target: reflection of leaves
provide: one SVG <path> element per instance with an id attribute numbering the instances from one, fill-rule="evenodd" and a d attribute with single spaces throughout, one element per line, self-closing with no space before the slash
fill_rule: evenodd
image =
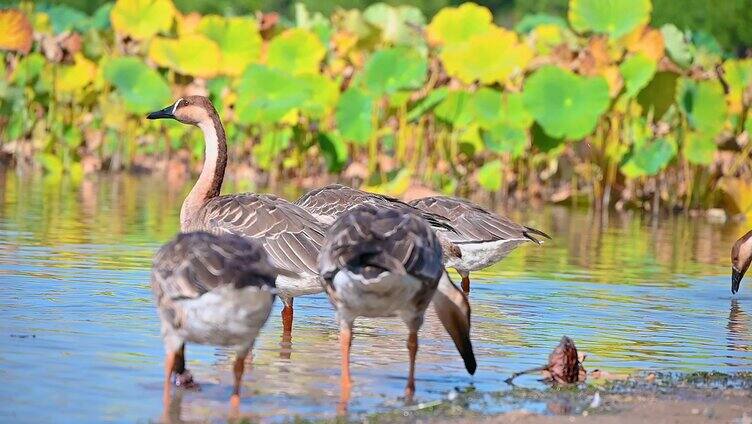
<path id="1" fill-rule="evenodd" d="M 152 41 L 149 50 L 149 57 L 160 66 L 172 69 L 182 74 L 206 78 L 214 77 L 217 73 L 221 56 L 217 44 L 203 35 L 194 34 L 184 36 L 178 39 L 157 38 Z"/>
<path id="2" fill-rule="evenodd" d="M 626 59 L 620 66 L 620 71 L 625 82 L 627 97 L 633 97 L 649 83 L 656 71 L 656 63 L 645 55 L 641 54 L 636 54 Z"/>
<path id="3" fill-rule="evenodd" d="M 500 160 L 492 160 L 494 161 L 487 162 L 478 170 L 477 177 L 478 183 L 486 190 L 490 192 L 494 192 L 501 189 L 502 181 L 502 164 Z"/>
<path id="4" fill-rule="evenodd" d="M 206 16 L 201 19 L 198 30 L 219 45 L 221 55 L 220 72 L 234 76 L 240 75 L 245 69 L 247 65 L 258 60 L 260 53 L 262 40 L 259 34 L 256 20 L 248 17 L 237 17 L 225 18 L 217 16 Z"/>
<path id="5" fill-rule="evenodd" d="M 171 98 L 170 88 L 159 73 L 145 65 L 140 59 L 132 57 L 111 59 L 104 66 L 104 78 L 117 89 L 118 93 L 124 98 L 126 106 L 131 112 L 141 114 L 164 106 Z"/>
<path id="6" fill-rule="evenodd" d="M 0 31 L 0 49 L 5 50 L 13 50 L 25 53 L 29 52 L 32 45 L 33 37 L 31 24 L 25 14 L 19 10 L 13 9 L 0 10 L 0 27 L 3 31 Z"/>
<path id="7" fill-rule="evenodd" d="M 175 13 L 175 8 L 170 0 L 118 0 L 112 9 L 111 14 L 111 19 L 114 29 L 118 32 L 126 34 L 136 39 L 146 39 L 160 32 L 168 31 L 172 24 Z"/>
<path id="8" fill-rule="evenodd" d="M 609 88 L 606 80 L 601 77 L 585 78 L 554 66 L 544 66 L 527 79 L 524 89 L 523 98 L 526 109 L 532 114 L 547 134 L 553 137 L 563 137 L 571 139 L 578 139 L 592 133 L 600 116 L 605 112 L 609 105 Z"/>
<path id="9" fill-rule="evenodd" d="M 441 9 L 434 17 L 426 29 L 428 40 L 437 44 L 448 44 L 465 42 L 475 35 L 484 34 L 491 26 L 493 16 L 489 10 L 474 3 L 465 3 L 456 8 L 450 7 Z"/>
<path id="10" fill-rule="evenodd" d="M 364 144 L 370 139 L 373 129 L 372 125 L 373 103 L 374 103 L 372 98 L 357 88 L 350 88 L 340 96 L 339 103 L 337 107 L 336 116 L 337 125 L 342 135 L 345 139 L 354 141 L 360 144 Z"/>
<path id="11" fill-rule="evenodd" d="M 638 26 L 646 24 L 649 20 L 652 7 L 650 0 L 570 0 L 568 16 L 573 28 L 579 32 L 593 31 L 599 33 L 604 33 L 616 38 L 626 35 Z"/>
<path id="12" fill-rule="evenodd" d="M 366 89 L 375 95 L 391 94 L 399 90 L 419 88 L 424 83 L 428 66 L 426 58 L 413 49 L 401 47 L 379 50 L 372 55 L 366 64 L 362 77 L 362 81 Z"/>
<path id="13" fill-rule="evenodd" d="M 316 35 L 309 31 L 298 28 L 286 30 L 286 31 L 272 39 L 268 46 L 267 59 L 268 66 L 279 69 L 292 74 L 315 73 L 319 72 L 319 65 L 326 52 L 325 48 Z"/>

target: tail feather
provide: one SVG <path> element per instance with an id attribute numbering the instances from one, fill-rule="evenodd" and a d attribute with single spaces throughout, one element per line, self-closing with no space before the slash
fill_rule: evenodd
<path id="1" fill-rule="evenodd" d="M 465 295 L 451 281 L 445 271 L 432 300 L 433 306 L 442 324 L 453 340 L 458 351 L 463 359 L 466 369 L 471 375 L 475 373 L 477 365 L 470 338 L 470 305 Z"/>

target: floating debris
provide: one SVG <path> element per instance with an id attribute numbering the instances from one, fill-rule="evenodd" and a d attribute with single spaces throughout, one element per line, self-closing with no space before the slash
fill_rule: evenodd
<path id="1" fill-rule="evenodd" d="M 530 369 L 515 373 L 505 381 L 509 384 L 518 376 L 535 372 L 541 372 L 544 381 L 554 384 L 571 384 L 585 381 L 587 377 L 587 373 L 582 364 L 586 356 L 580 357 L 573 341 L 568 336 L 563 336 L 558 345 L 549 356 L 547 365 Z"/>

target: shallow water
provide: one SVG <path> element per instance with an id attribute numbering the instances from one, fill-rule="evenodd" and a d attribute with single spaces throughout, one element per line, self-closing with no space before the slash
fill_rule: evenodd
<path id="1" fill-rule="evenodd" d="M 509 389 L 504 381 L 512 372 L 540 365 L 564 333 L 573 338 L 581 352 L 587 353 L 586 368 L 623 372 L 650 370 L 684 372 L 710 370 L 728 372 L 752 369 L 752 284 L 744 281 L 740 295 L 731 296 L 728 255 L 731 245 L 751 224 L 713 224 L 683 217 L 652 219 L 641 214 L 613 215 L 600 221 L 584 210 L 550 207 L 511 215 L 554 236 L 554 241 L 543 246 L 523 245 L 497 266 L 473 276 L 471 299 L 473 310 L 473 339 L 479 369 L 474 377 L 467 375 L 450 341 L 433 317 L 429 317 L 421 332 L 416 400 L 426 402 L 442 399 L 454 388 L 491 392 Z M 150 258 L 156 248 L 173 236 L 178 226 L 177 213 L 188 186 L 173 187 L 157 177 L 97 177 L 76 182 L 45 177 L 0 173 L 0 401 L 0 422 L 149 422 L 161 417 L 162 350 L 158 322 L 148 286 Z M 280 304 L 257 341 L 252 366 L 245 376 L 241 412 L 254 420 L 267 421 L 334 417 L 339 396 L 339 358 L 337 330 L 328 300 L 319 295 L 297 298 L 292 347 L 281 343 Z M 403 406 L 402 395 L 407 373 L 406 330 L 397 320 L 359 320 L 352 350 L 354 387 L 349 412 L 355 416 Z M 203 390 L 178 394 L 172 415 L 188 421 L 224 421 L 231 389 L 231 354 L 221 349 L 188 345 L 189 365 Z M 523 377 L 515 382 L 528 387 L 541 387 L 534 377 Z M 504 411 L 508 404 L 483 404 L 486 412 Z M 528 409 L 546 408 L 531 402 Z M 224 191 L 233 192 L 239 187 L 230 185 Z"/>

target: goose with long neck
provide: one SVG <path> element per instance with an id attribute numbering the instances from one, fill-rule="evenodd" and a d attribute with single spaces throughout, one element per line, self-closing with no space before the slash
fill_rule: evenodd
<path id="1" fill-rule="evenodd" d="M 234 234 L 259 240 L 275 266 L 296 273 L 297 277 L 282 276 L 277 281 L 277 290 L 284 304 L 282 315 L 284 332 L 289 334 L 292 328 L 293 310 L 293 298 L 300 295 L 319 293 L 323 290 L 316 266 L 316 258 L 324 240 L 326 227 L 300 207 L 274 195 L 246 193 L 220 196 L 227 160 L 226 134 L 217 112 L 208 98 L 201 96 L 190 96 L 179 99 L 173 104 L 161 110 L 150 113 L 147 119 L 173 119 L 185 124 L 197 126 L 202 130 L 205 142 L 205 156 L 203 168 L 197 181 L 183 203 L 180 215 L 181 231 L 205 231 L 216 234 Z"/>
<path id="2" fill-rule="evenodd" d="M 732 262 L 732 293 L 735 294 L 739 290 L 742 279 L 748 269 L 752 263 L 752 230 L 750 230 L 736 242 L 732 248 L 731 256 Z"/>

